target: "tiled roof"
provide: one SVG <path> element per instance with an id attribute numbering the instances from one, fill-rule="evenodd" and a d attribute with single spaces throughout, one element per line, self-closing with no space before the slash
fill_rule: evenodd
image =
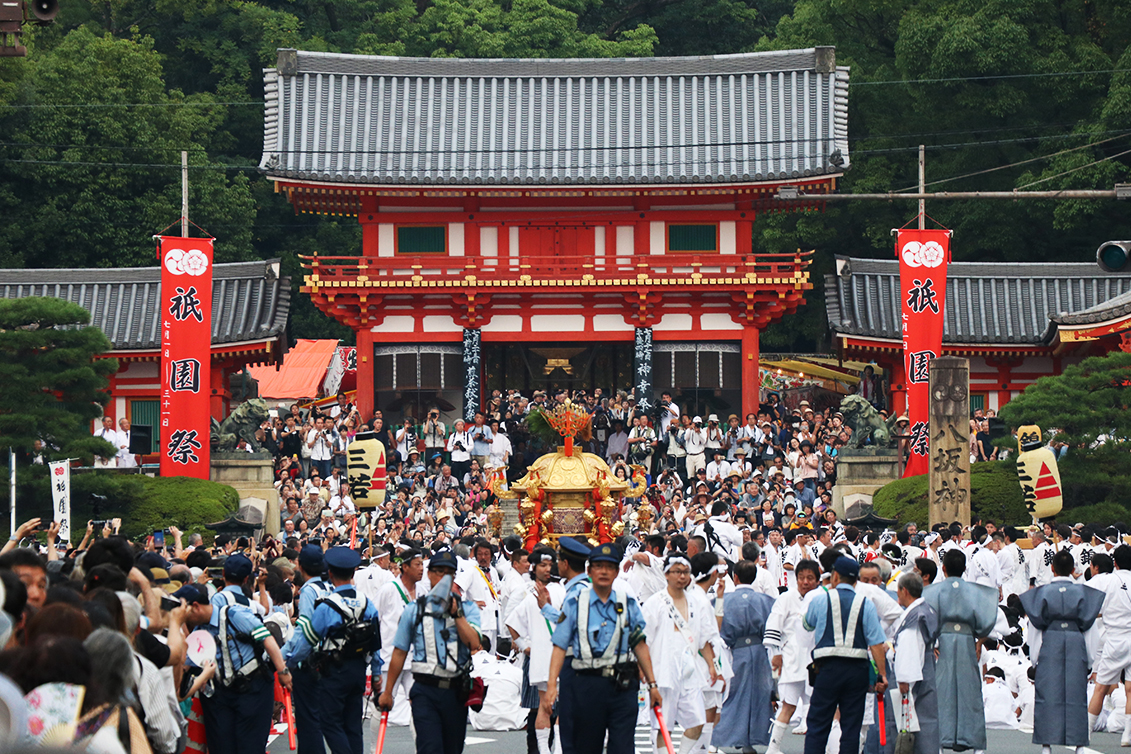
<path id="1" fill-rule="evenodd" d="M 1131 292 L 1127 292 L 1104 301 L 1086 309 L 1061 315 L 1052 316 L 1052 320 L 1059 325 L 1077 326 L 1103 323 L 1126 316 L 1131 314 Z"/>
<path id="2" fill-rule="evenodd" d="M 320 181 L 380 184 L 598 184 L 756 182 L 840 173 L 849 166 L 847 131 L 848 68 L 836 66 L 833 47 L 691 58 L 592 59 L 459 59 L 382 57 L 279 50 L 278 67 L 265 70 L 265 131 L 261 169 L 272 176 Z"/>
<path id="3" fill-rule="evenodd" d="M 1095 263 L 978 263 L 963 262 L 949 264 L 943 342 L 955 344 L 1048 344 L 1054 331 L 1051 319 L 1072 315 L 1131 293 L 1131 274 L 1119 275 L 1101 272 Z M 880 260 L 837 257 L 838 274 L 825 276 L 826 311 L 830 328 L 837 333 L 900 340 L 899 260 Z"/>
<path id="4" fill-rule="evenodd" d="M 161 267 L 140 268 L 76 269 L 0 269 L 0 298 L 20 298 L 34 296 L 56 297 L 78 303 L 91 313 L 91 323 L 101 329 L 111 341 L 114 350 L 140 350 L 159 349 L 161 337 L 159 312 Z M 290 307 L 290 278 L 279 278 L 279 260 L 273 260 L 213 265 L 212 339 L 213 345 L 271 338 L 284 334 Z"/>

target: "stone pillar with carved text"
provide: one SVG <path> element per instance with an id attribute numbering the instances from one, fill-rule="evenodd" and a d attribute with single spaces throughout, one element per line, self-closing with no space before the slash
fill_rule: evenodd
<path id="1" fill-rule="evenodd" d="M 931 360 L 929 369 L 930 413 L 929 436 L 930 440 L 929 503 L 929 524 L 958 522 L 968 526 L 971 515 L 969 441 L 969 363 L 967 359 L 955 357 L 939 357 Z"/>

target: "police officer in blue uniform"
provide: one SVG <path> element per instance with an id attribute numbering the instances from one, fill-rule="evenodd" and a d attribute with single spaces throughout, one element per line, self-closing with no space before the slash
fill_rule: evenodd
<path id="1" fill-rule="evenodd" d="M 373 678 L 381 678 L 380 637 L 377 608 L 356 592 L 353 582 L 354 573 L 361 561 L 359 553 L 347 547 L 334 547 L 325 552 L 325 561 L 332 590 L 317 597 L 311 616 L 298 618 L 294 638 L 284 659 L 289 667 L 313 663 L 313 670 L 320 678 L 322 734 L 332 754 L 361 754 L 363 745 L 362 719 L 366 674 L 366 662 L 368 658 Z"/>
<path id="2" fill-rule="evenodd" d="M 284 663 L 280 648 L 263 623 L 254 613 L 240 586 L 252 573 L 252 562 L 245 556 L 238 554 L 228 558 L 224 567 L 225 588 L 210 601 L 203 589 L 191 584 L 181 587 L 173 596 L 186 602 L 185 623 L 191 628 L 202 627 L 216 638 L 218 672 L 211 695 L 202 694 L 202 709 L 209 754 L 233 754 L 265 750 L 271 726 L 274 698 L 273 669 L 284 688 L 291 688 L 291 676 Z"/>
<path id="3" fill-rule="evenodd" d="M 414 681 L 409 697 L 411 702 L 417 754 L 459 754 L 463 748 L 467 722 L 467 708 L 461 695 L 465 684 L 470 680 L 471 655 L 480 649 L 479 611 L 474 601 L 463 598 L 454 582 L 459 562 L 450 551 L 442 550 L 431 556 L 427 573 L 432 592 L 406 605 L 398 625 L 388 671 L 388 683 L 377 702 L 382 710 L 391 710 L 393 689 L 406 660 L 410 660 Z"/>
<path id="4" fill-rule="evenodd" d="M 546 714 L 559 693 L 559 677 L 568 649 L 572 649 L 574 678 L 570 684 L 573 743 L 576 754 L 599 754 L 604 749 L 607 732 L 609 754 L 633 754 L 639 683 L 639 674 L 643 675 L 649 689 L 650 703 L 654 706 L 661 703 L 645 638 L 643 616 L 634 598 L 616 593 L 612 586 L 618 574 L 622 553 L 617 545 L 606 543 L 592 549 L 588 556 L 590 585 L 583 585 L 566 595 L 553 635 L 553 651 L 546 694 L 542 698 Z"/>
<path id="5" fill-rule="evenodd" d="M 298 754 L 324 754 L 325 748 L 323 737 L 320 706 L 322 697 L 320 676 L 305 662 L 292 664 L 288 663 L 292 670 L 294 682 L 293 698 Z M 331 591 L 331 586 L 322 578 L 324 570 L 324 557 L 322 547 L 315 545 L 307 545 L 299 552 L 298 567 L 304 579 L 299 593 L 298 622 L 309 629 L 317 600 Z M 284 658 L 288 658 L 294 654 L 296 645 L 303 633 L 301 629 L 293 632 L 282 651 Z"/>
<path id="6" fill-rule="evenodd" d="M 874 689 L 879 693 L 886 692 L 885 636 L 874 606 L 865 596 L 854 591 L 860 567 L 855 559 L 841 555 L 834 563 L 829 589 L 820 591 L 811 601 L 803 621 L 804 629 L 814 632 L 817 638 L 813 655 L 816 673 L 807 721 L 808 732 L 805 738 L 804 754 L 824 754 L 835 713 L 840 710 L 841 754 L 859 751 L 859 740 L 866 696 L 871 680 L 870 656 L 877 673 Z"/>
<path id="7" fill-rule="evenodd" d="M 570 537 L 560 537 L 559 542 L 559 575 L 563 582 L 567 598 L 589 584 L 589 578 L 586 572 L 586 562 L 592 548 L 581 540 Z M 568 647 L 561 667 L 558 686 L 559 690 L 556 706 L 556 710 L 562 754 L 575 754 L 573 724 L 576 718 L 573 713 L 573 696 L 571 691 L 574 675 L 572 663 L 573 659 L 572 647 Z M 541 611 L 551 626 L 557 626 L 561 616 L 560 611 L 548 602 Z"/>

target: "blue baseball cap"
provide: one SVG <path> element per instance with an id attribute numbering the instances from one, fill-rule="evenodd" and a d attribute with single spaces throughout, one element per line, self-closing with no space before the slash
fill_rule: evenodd
<path id="1" fill-rule="evenodd" d="M 251 560 L 243 554 L 237 553 L 228 557 L 224 564 L 224 577 L 232 581 L 241 582 L 250 576 L 253 570 L 253 565 Z"/>
<path id="2" fill-rule="evenodd" d="M 606 562 L 618 564 L 622 561 L 622 554 L 619 547 L 612 543 L 605 543 L 599 545 L 591 550 L 588 556 L 589 563 Z"/>
<path id="3" fill-rule="evenodd" d="M 350 548 L 342 546 L 329 548 L 325 555 L 325 562 L 331 568 L 342 570 L 351 570 L 355 569 L 359 566 L 361 561 L 360 554 Z"/>

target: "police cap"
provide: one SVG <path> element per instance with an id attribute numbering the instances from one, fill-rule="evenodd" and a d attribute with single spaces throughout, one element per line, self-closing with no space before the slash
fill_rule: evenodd
<path id="1" fill-rule="evenodd" d="M 361 559 L 359 553 L 347 547 L 341 546 L 330 548 L 325 554 L 325 561 L 328 567 L 338 570 L 346 571 L 355 569 L 360 565 Z"/>
<path id="2" fill-rule="evenodd" d="M 622 555 L 620 548 L 616 545 L 612 543 L 604 543 L 592 549 L 588 557 L 589 563 L 608 562 L 617 564 L 621 563 Z"/>
<path id="3" fill-rule="evenodd" d="M 175 599 L 182 599 L 189 604 L 208 604 L 209 600 L 207 594 L 204 590 L 193 584 L 188 584 L 181 587 L 171 595 Z"/>
<path id="4" fill-rule="evenodd" d="M 458 570 L 458 561 L 455 555 L 449 550 L 443 550 L 433 554 L 429 561 L 428 566 L 428 570 L 436 570 L 442 568 L 450 568 L 454 572 Z"/>
<path id="5" fill-rule="evenodd" d="M 577 558 L 587 558 L 590 554 L 592 548 L 586 544 L 572 537 L 561 537 L 558 542 L 560 548 L 564 554 Z"/>
<path id="6" fill-rule="evenodd" d="M 250 576 L 253 570 L 253 565 L 251 560 L 243 554 L 237 553 L 228 557 L 224 564 L 224 577 L 230 581 L 241 582 Z"/>
<path id="7" fill-rule="evenodd" d="M 324 562 L 324 554 L 321 546 L 308 544 L 301 549 L 298 558 L 299 565 L 309 573 L 322 573 Z"/>
<path id="8" fill-rule="evenodd" d="M 855 559 L 845 556 L 840 556 L 834 563 L 833 568 L 836 573 L 851 578 L 857 578 L 859 573 L 859 564 Z"/>

